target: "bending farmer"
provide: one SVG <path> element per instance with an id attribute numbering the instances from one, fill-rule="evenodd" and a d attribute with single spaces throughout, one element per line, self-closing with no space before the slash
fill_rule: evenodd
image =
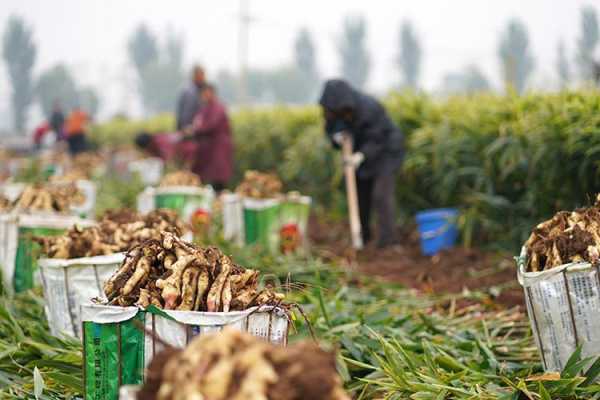
<path id="1" fill-rule="evenodd" d="M 357 185 L 363 241 L 366 245 L 371 240 L 370 217 L 372 205 L 376 208 L 378 223 L 378 247 L 385 247 L 395 242 L 395 174 L 401 165 L 404 151 L 403 136 L 398 127 L 393 124 L 382 105 L 372 97 L 359 92 L 342 80 L 330 80 L 326 82 L 319 104 L 323 107 L 325 122 L 325 130 L 334 147 L 339 148 L 344 133 L 351 135 L 354 147 L 351 159 L 344 162 L 351 162 L 356 168 Z"/>

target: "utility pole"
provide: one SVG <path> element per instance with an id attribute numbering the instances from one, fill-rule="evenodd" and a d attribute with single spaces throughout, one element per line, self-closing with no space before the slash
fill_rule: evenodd
<path id="1" fill-rule="evenodd" d="M 238 96 L 240 104 L 245 105 L 248 99 L 248 54 L 249 32 L 249 27 L 251 20 L 248 9 L 248 0 L 240 0 L 239 26 L 238 49 L 239 75 L 239 81 Z"/>

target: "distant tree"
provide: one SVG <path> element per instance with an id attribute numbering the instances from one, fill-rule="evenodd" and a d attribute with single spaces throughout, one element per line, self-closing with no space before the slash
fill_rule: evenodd
<path id="1" fill-rule="evenodd" d="M 36 83 L 35 90 L 36 97 L 44 115 L 48 118 L 51 116 L 53 110 L 54 102 L 58 101 L 63 108 L 63 112 L 69 112 L 73 107 L 78 106 L 82 108 L 92 116 L 97 114 L 100 104 L 100 100 L 96 90 L 90 86 L 84 87 L 79 87 L 69 68 L 63 64 L 58 64 L 42 72 Z"/>
<path id="2" fill-rule="evenodd" d="M 534 59 L 529 46 L 529 38 L 527 29 L 524 23 L 517 19 L 512 19 L 508 24 L 506 29 L 502 36 L 499 47 L 499 55 L 501 63 L 502 75 L 506 86 L 515 89 L 519 94 L 524 91 L 528 78 L 534 68 Z"/>
<path id="3" fill-rule="evenodd" d="M 225 103 L 230 105 L 236 102 L 237 98 L 237 78 L 229 71 L 224 69 L 219 71 L 218 72 L 215 79 L 217 88 L 218 95 Z"/>
<path id="4" fill-rule="evenodd" d="M 341 61 L 342 76 L 350 82 L 355 87 L 359 89 L 363 89 L 368 79 L 370 67 L 370 57 L 367 48 L 366 40 L 367 26 L 366 20 L 362 17 L 349 17 L 344 20 L 342 36 L 339 42 L 339 49 Z"/>
<path id="5" fill-rule="evenodd" d="M 253 101 L 266 102 L 273 102 L 272 94 L 269 94 L 269 89 L 268 85 L 269 79 L 268 72 L 264 70 L 260 69 L 250 68 L 247 72 L 247 95 L 249 99 Z"/>
<path id="6" fill-rule="evenodd" d="M 417 88 L 421 64 L 422 52 L 417 35 L 411 22 L 407 20 L 402 23 L 400 33 L 400 50 L 397 61 L 401 71 L 402 79 L 402 85 L 413 89 Z"/>
<path id="7" fill-rule="evenodd" d="M 300 71 L 308 77 L 314 77 L 318 76 L 316 58 L 316 52 L 312 37 L 309 31 L 305 27 L 298 32 L 294 45 L 295 62 Z"/>
<path id="8" fill-rule="evenodd" d="M 283 66 L 267 71 L 267 78 L 266 85 L 268 92 L 276 102 L 291 103 L 299 104 L 307 102 L 312 92 L 310 91 L 311 87 L 307 86 L 306 77 L 298 69 L 293 66 Z"/>
<path id="9" fill-rule="evenodd" d="M 33 95 L 34 87 L 32 73 L 36 58 L 36 46 L 33 40 L 33 34 L 32 29 L 27 26 L 24 20 L 13 15 L 9 19 L 3 35 L 3 57 L 6 63 L 9 78 L 12 88 L 11 100 L 14 117 L 14 127 L 19 131 L 23 132 L 26 126 L 27 115 L 28 109 L 33 100 Z"/>
<path id="10" fill-rule="evenodd" d="M 54 101 L 59 101 L 66 112 L 79 102 L 79 94 L 75 80 L 67 66 L 59 64 L 42 72 L 37 81 L 35 91 L 38 101 L 45 116 L 48 117 L 51 115 Z"/>
<path id="11" fill-rule="evenodd" d="M 151 65 L 144 71 L 143 84 L 141 92 L 143 103 L 147 111 L 152 112 L 162 112 L 171 111 L 174 107 L 176 103 L 177 95 L 178 90 L 182 87 L 183 80 L 182 75 L 177 74 L 170 63 L 160 62 Z"/>
<path id="12" fill-rule="evenodd" d="M 597 12 L 592 6 L 582 8 L 581 13 L 581 31 L 580 36 L 577 41 L 577 47 L 576 62 L 580 71 L 581 77 L 585 80 L 591 80 L 594 76 L 594 53 L 600 36 L 598 23 Z"/>
<path id="13" fill-rule="evenodd" d="M 475 65 L 466 66 L 463 71 L 456 73 L 449 73 L 444 77 L 443 86 L 443 91 L 447 94 L 454 94 L 463 93 L 470 94 L 480 92 L 489 91 L 491 88 L 488 80 L 482 71 Z"/>
<path id="14" fill-rule="evenodd" d="M 162 112 L 172 110 L 176 101 L 178 91 L 183 84 L 184 77 L 183 64 L 183 39 L 171 32 L 167 34 L 163 48 L 159 47 L 156 37 L 147 27 L 141 25 L 133 34 L 128 43 L 128 50 L 130 59 L 136 71 L 138 82 L 139 93 L 146 112 Z"/>
<path id="15" fill-rule="evenodd" d="M 320 82 L 316 58 L 316 51 L 312 37 L 309 31 L 304 28 L 299 31 L 294 44 L 295 66 L 303 83 L 302 88 L 302 93 L 299 93 L 300 101 L 305 102 L 312 101 Z"/>
<path id="16" fill-rule="evenodd" d="M 142 23 L 132 35 L 127 46 L 130 58 L 138 74 L 142 75 L 144 70 L 151 64 L 157 60 L 158 56 L 158 46 L 157 39 L 153 33 Z"/>
<path id="17" fill-rule="evenodd" d="M 171 33 L 168 33 L 165 44 L 158 59 L 153 62 L 146 68 L 142 77 L 144 83 L 142 92 L 144 103 L 149 110 L 153 112 L 163 112 L 172 110 L 176 103 L 178 92 L 183 85 L 184 81 L 183 60 L 183 52 L 184 44 L 182 38 Z"/>
<path id="18" fill-rule="evenodd" d="M 563 40 L 560 40 L 557 47 L 557 57 L 556 64 L 557 74 L 559 78 L 561 87 L 563 88 L 567 86 L 570 79 L 570 69 L 565 47 Z"/>
<path id="19" fill-rule="evenodd" d="M 94 88 L 87 86 L 89 87 L 84 87 L 78 90 L 78 105 L 90 115 L 90 116 L 95 117 L 99 109 L 100 105 L 100 100 L 96 91 Z"/>
<path id="20" fill-rule="evenodd" d="M 179 68 L 182 75 L 183 71 L 182 67 L 183 63 L 184 47 L 184 41 L 182 37 L 171 31 L 169 31 L 166 36 L 164 51 L 163 61 L 171 65 L 175 69 Z"/>

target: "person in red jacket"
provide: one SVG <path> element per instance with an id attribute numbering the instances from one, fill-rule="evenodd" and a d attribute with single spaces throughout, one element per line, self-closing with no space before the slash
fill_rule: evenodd
<path id="1" fill-rule="evenodd" d="M 195 158 L 197 147 L 196 143 L 189 141 L 182 141 L 182 133 L 178 132 L 168 132 L 151 134 L 147 132 L 140 132 L 135 138 L 135 143 L 138 148 L 148 154 L 149 156 L 161 158 L 164 162 L 172 162 L 183 165 L 190 164 Z"/>
<path id="2" fill-rule="evenodd" d="M 233 146 L 231 129 L 229 119 L 225 107 L 218 98 L 215 87 L 206 83 L 200 94 L 203 105 L 195 117 L 191 126 L 185 129 L 188 138 L 196 142 L 198 147 L 195 159 L 192 163 L 192 171 L 201 177 L 202 181 L 213 186 L 215 190 L 219 191 L 225 188 L 233 173 Z"/>
<path id="3" fill-rule="evenodd" d="M 35 147 L 39 149 L 41 145 L 43 138 L 47 133 L 51 131 L 51 127 L 49 123 L 45 121 L 37 127 L 35 128 L 34 133 L 33 139 Z"/>

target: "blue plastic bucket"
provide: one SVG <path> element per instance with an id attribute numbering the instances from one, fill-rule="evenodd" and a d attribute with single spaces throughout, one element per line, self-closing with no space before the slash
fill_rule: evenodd
<path id="1" fill-rule="evenodd" d="M 437 254 L 440 250 L 453 247 L 455 245 L 458 235 L 457 220 L 458 214 L 458 210 L 453 208 L 445 208 L 441 209 L 434 209 L 422 211 L 416 214 L 416 220 L 420 236 L 421 248 L 423 253 L 428 256 Z"/>

